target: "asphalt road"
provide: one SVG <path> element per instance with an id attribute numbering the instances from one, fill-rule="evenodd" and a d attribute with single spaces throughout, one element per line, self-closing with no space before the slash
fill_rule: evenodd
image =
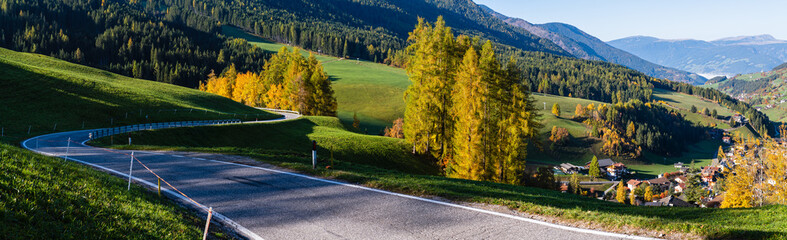
<path id="1" fill-rule="evenodd" d="M 211 206 L 218 214 L 217 218 L 238 225 L 239 230 L 252 238 L 267 239 L 618 239 L 639 237 L 562 226 L 522 217 L 373 189 L 301 175 L 285 171 L 215 160 L 210 154 L 166 153 L 143 151 L 135 151 L 134 155 L 151 169 L 191 198 L 205 206 Z M 87 146 L 81 143 L 87 140 L 89 131 L 74 131 L 40 136 L 22 142 L 24 147 L 43 154 L 63 157 L 66 152 L 68 137 L 75 141 L 68 146 L 68 159 L 111 172 L 124 175 L 129 172 L 130 151 L 109 150 Z M 156 184 L 156 177 L 135 163 L 132 175 L 137 184 Z M 288 119 L 299 117 L 293 114 L 285 114 Z M 163 186 L 164 190 L 171 193 L 169 187 Z"/>

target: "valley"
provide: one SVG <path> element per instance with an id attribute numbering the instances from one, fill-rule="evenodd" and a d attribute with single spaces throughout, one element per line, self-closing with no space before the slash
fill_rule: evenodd
<path id="1" fill-rule="evenodd" d="M 160 1 L 0 0 L 0 113 L 0 169 L 7 173 L 0 177 L 1 234 L 12 239 L 193 239 L 203 235 L 208 239 L 407 238 L 426 239 L 527 238 L 526 233 L 538 232 L 555 239 L 633 238 L 694 239 L 781 239 L 787 236 L 785 146 L 787 103 L 787 42 L 768 35 L 702 40 L 669 40 L 640 36 L 608 41 L 610 32 L 590 33 L 594 22 L 535 22 L 511 9 L 492 8 L 475 1 L 294 0 L 224 1 Z M 501 3 L 525 10 L 543 3 Z M 729 75 L 706 80 L 704 73 Z M 552 15 L 561 16 L 577 2 Z"/>

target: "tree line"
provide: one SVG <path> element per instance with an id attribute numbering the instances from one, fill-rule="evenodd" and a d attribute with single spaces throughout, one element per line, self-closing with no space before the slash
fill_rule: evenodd
<path id="1" fill-rule="evenodd" d="M 512 60 L 504 67 L 498 60 L 491 42 L 487 41 L 481 46 L 476 39 L 461 35 L 456 37 L 441 17 L 433 25 L 421 19 L 409 38 L 407 72 L 412 83 L 405 93 L 406 106 L 403 129 L 406 141 L 412 144 L 414 153 L 428 154 L 440 160 L 447 176 L 477 180 L 485 180 L 509 183 L 521 183 L 525 176 L 525 158 L 527 144 L 535 140 L 540 126 L 533 102 L 522 75 Z"/>
<path id="2" fill-rule="evenodd" d="M 107 70 L 129 76 L 191 87 L 196 87 L 201 79 L 213 69 L 222 69 L 234 63 L 241 70 L 259 71 L 270 55 L 242 40 L 230 40 L 216 35 L 220 29 L 214 20 L 203 16 L 170 10 L 161 1 L 119 2 L 108 0 L 17 0 L 13 1 L 1 0 L 0 5 L 0 46 L 18 51 L 33 52 Z"/>
<path id="3" fill-rule="evenodd" d="M 248 71 L 244 73 L 237 72 L 235 65 L 231 65 L 219 75 L 210 74 L 207 80 L 201 83 L 198 89 L 226 97 L 250 106 L 292 110 L 308 115 L 336 116 L 337 105 L 328 75 L 313 54 L 309 54 L 308 58 L 304 57 L 297 47 L 290 51 L 283 46 L 278 53 L 274 55 L 266 62 L 263 70 L 258 73 Z"/>

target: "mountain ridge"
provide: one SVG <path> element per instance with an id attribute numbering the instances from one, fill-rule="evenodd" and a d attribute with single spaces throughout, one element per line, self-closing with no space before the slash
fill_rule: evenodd
<path id="1" fill-rule="evenodd" d="M 707 41 L 692 39 L 664 39 L 648 36 L 635 36 L 618 39 L 606 42 L 610 45 L 628 52 L 648 61 L 665 66 L 709 76 L 717 76 L 722 75 L 730 77 L 743 73 L 762 72 L 769 71 L 774 67 L 787 61 L 787 41 L 777 39 L 770 35 L 758 35 L 756 36 L 741 36 L 725 38 L 711 41 Z"/>
<path id="2" fill-rule="evenodd" d="M 533 24 L 523 19 L 510 17 L 499 13 L 484 5 L 478 5 L 483 9 L 494 16 L 502 20 L 510 25 L 522 28 L 533 34 L 542 38 L 549 39 L 564 50 L 572 54 L 576 57 L 588 60 L 604 61 L 622 65 L 644 73 L 650 76 L 658 78 L 662 78 L 695 84 L 702 84 L 708 80 L 699 75 L 692 73 L 672 68 L 661 66 L 645 60 L 632 54 L 614 47 L 572 25 L 568 24 L 555 22 L 542 24 Z"/>

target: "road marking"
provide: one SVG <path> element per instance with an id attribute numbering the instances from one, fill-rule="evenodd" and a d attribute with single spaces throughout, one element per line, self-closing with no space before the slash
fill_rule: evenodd
<path id="1" fill-rule="evenodd" d="M 205 160 L 207 159 L 201 158 L 195 158 L 193 159 L 200 160 Z"/>
<path id="2" fill-rule="evenodd" d="M 245 236 L 255 240 L 265 240 L 262 237 L 227 217 L 219 213 L 214 210 L 213 217 L 235 229 Z M 126 176 L 128 175 L 112 169 L 99 165 L 84 161 L 71 157 L 66 157 L 65 159 L 101 169 L 119 176 Z M 165 187 L 162 187 L 162 191 L 172 196 L 176 197 L 198 209 L 208 210 L 200 206 L 181 195 Z M 39 151 L 32 149 L 27 146 L 27 142 L 38 137 L 34 137 L 23 142 L 22 146 L 26 149 L 43 155 L 55 157 L 61 157 L 56 154 Z M 132 176 L 132 180 L 146 185 L 154 189 L 159 186 L 140 178 Z M 80 144 L 88 148 L 96 148 L 83 144 L 89 140 L 85 140 Z"/>
<path id="3" fill-rule="evenodd" d="M 180 158 L 184 157 L 185 156 L 177 155 L 168 155 L 170 156 Z M 167 154 L 163 154 L 161 155 L 165 155 Z"/>

